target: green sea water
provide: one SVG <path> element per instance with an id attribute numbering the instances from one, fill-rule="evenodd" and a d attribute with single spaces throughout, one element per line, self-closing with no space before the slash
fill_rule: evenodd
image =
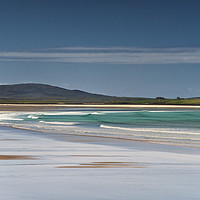
<path id="1" fill-rule="evenodd" d="M 200 110 L 196 109 L 191 110 L 187 109 L 185 110 L 179 109 L 175 110 L 169 109 L 157 109 L 155 110 L 149 109 L 86 109 L 65 109 L 59 110 L 37 112 L 16 112 L 0 114 L 0 124 L 2 125 L 41 131 L 43 132 L 89 135 L 115 137 L 127 139 L 146 140 L 153 142 L 162 142 L 186 144 L 191 144 L 200 145 Z"/>

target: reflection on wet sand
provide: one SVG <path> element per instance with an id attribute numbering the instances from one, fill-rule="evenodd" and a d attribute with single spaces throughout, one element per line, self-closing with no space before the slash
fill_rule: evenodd
<path id="1" fill-rule="evenodd" d="M 35 159 L 33 157 L 24 155 L 0 155 L 0 160 L 22 160 L 31 159 Z"/>
<path id="2" fill-rule="evenodd" d="M 117 155 L 70 155 L 68 156 L 77 157 L 127 157 L 129 156 Z"/>
<path id="3" fill-rule="evenodd" d="M 60 166 L 56 168 L 145 168 L 145 166 L 140 163 L 134 162 L 91 162 L 93 163 L 81 164 L 77 166 Z"/>

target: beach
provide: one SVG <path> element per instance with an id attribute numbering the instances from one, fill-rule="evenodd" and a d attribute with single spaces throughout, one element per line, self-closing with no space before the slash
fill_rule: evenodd
<path id="1" fill-rule="evenodd" d="M 164 108 L 191 109 L 200 109 L 200 106 L 196 105 L 142 105 L 124 104 L 113 105 L 99 104 L 27 104 L 23 103 L 25 104 L 0 104 L 0 110 L 4 111 L 21 110 L 21 111 L 26 110 L 35 110 L 46 109 L 65 108 L 128 108 L 126 109 L 133 108 L 153 108 L 157 109 L 160 108 Z"/>
<path id="2" fill-rule="evenodd" d="M 122 141 L 112 140 L 105 140 L 89 137 L 84 138 L 72 136 L 57 136 L 53 135 L 49 136 L 38 133 L 8 128 L 0 128 L 0 148 L 1 152 L 0 161 L 1 190 L 0 195 L 0 199 L 10 200 L 45 199 L 43 200 L 57 199 L 61 200 L 66 199 L 120 199 L 198 199 L 200 195 L 199 189 L 200 179 L 200 159 L 199 150 L 196 150 L 188 148 L 165 146 L 153 144 L 137 143 L 127 143 Z"/>
<path id="3" fill-rule="evenodd" d="M 88 136 L 82 136 L 78 135 L 53 133 L 46 131 L 45 132 L 16 129 L 2 126 L 0 129 L 0 170 L 1 183 L 0 199 L 7 200 L 31 200 L 36 199 L 51 200 L 56 199 L 60 200 L 69 199 L 74 199 L 78 200 L 87 199 L 107 200 L 152 199 L 170 199 L 177 200 L 200 199 L 199 187 L 200 183 L 200 151 L 198 147 L 180 146 L 171 144 L 167 145 L 142 141 L 120 139 L 108 137 Z M 4 113 L 10 112 L 8 108 Z M 46 107 L 41 109 L 48 109 Z"/>
<path id="4" fill-rule="evenodd" d="M 92 0 L 28 0 L 8 1 L 2 0 L 0 6 L 0 37 L 1 41 L 0 50 L 0 200 L 200 200 L 200 77 L 200 28 L 199 24 L 200 14 L 200 0 Z"/>

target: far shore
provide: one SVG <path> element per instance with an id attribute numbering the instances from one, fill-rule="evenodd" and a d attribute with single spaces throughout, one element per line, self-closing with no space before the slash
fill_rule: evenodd
<path id="1" fill-rule="evenodd" d="M 0 111 L 4 111 L 21 110 L 29 110 L 46 109 L 65 108 L 120 108 L 129 109 L 133 108 L 144 109 L 142 108 L 151 109 L 170 108 L 173 109 L 200 109 L 200 106 L 190 105 L 131 105 L 125 104 L 127 105 L 123 105 L 117 104 L 119 105 L 99 104 L 0 104 Z"/>

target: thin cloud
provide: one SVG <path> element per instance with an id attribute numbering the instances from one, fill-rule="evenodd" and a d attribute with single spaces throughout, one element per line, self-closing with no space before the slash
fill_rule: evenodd
<path id="1" fill-rule="evenodd" d="M 21 51 L 9 52 L 0 52 L 0 61 L 15 62 L 19 61 L 30 62 L 52 62 L 75 63 L 93 63 L 116 64 L 169 64 L 194 63 L 200 63 L 200 48 L 191 48 L 193 47 L 183 48 L 178 47 L 174 48 L 147 48 L 125 47 L 62 47 L 60 48 L 43 49 L 39 51 Z"/>

